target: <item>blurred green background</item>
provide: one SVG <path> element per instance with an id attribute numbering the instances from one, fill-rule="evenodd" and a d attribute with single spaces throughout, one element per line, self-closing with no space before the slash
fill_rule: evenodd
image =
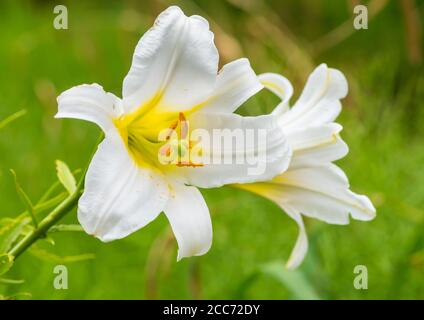
<path id="1" fill-rule="evenodd" d="M 422 124 L 424 120 L 424 83 L 422 61 L 422 22 L 424 2 L 408 0 L 396 1 L 372 0 L 364 2 L 369 8 L 369 30 L 354 30 L 353 25 L 353 7 L 362 1 L 321 0 L 283 1 L 248 0 L 208 1 L 59 1 L 68 7 L 69 30 L 53 29 L 53 7 L 59 3 L 51 1 L 0 1 L 0 120 L 21 109 L 27 109 L 26 115 L 0 131 L 0 217 L 15 216 L 25 210 L 15 190 L 9 167 L 15 170 L 22 186 L 34 201 L 55 181 L 55 159 L 64 160 L 73 170 L 84 166 L 98 137 L 98 130 L 94 125 L 80 121 L 54 119 L 57 95 L 74 85 L 96 82 L 120 97 L 122 81 L 129 68 L 134 47 L 142 34 L 151 26 L 157 14 L 171 4 L 180 5 L 187 15 L 198 14 L 209 19 L 221 57 L 220 65 L 240 57 L 248 57 L 256 72 L 280 72 L 291 80 L 295 89 L 295 98 L 300 94 L 307 76 L 322 61 L 346 74 L 350 87 L 339 122 L 345 127 L 342 136 L 350 147 L 350 154 L 338 163 L 350 177 L 352 190 L 369 195 L 377 209 L 377 218 L 369 223 L 353 221 L 348 226 L 335 226 L 305 218 L 311 247 L 305 261 L 296 272 L 285 272 L 283 264 L 288 257 L 297 237 L 297 226 L 274 204 L 257 196 L 229 188 L 202 190 L 212 214 L 214 233 L 213 246 L 207 255 L 176 262 L 177 245 L 163 215 L 145 228 L 122 240 L 105 244 L 83 233 L 59 233 L 54 236 L 56 246 L 40 243 L 37 247 L 56 256 L 29 251 L 17 260 L 8 278 L 26 280 L 22 285 L 0 285 L 0 293 L 6 296 L 28 291 L 34 299 L 58 299 L 233 298 L 294 299 L 299 298 L 346 299 L 424 298 L 424 148 Z M 264 91 L 240 109 L 242 114 L 259 114 L 271 111 L 277 100 Z M 53 267 L 64 263 L 69 269 L 69 290 L 55 290 Z M 355 265 L 365 265 L 368 269 L 368 290 L 356 290 L 353 285 Z M 65 256 L 94 253 L 95 259 L 70 263 Z M 74 210 L 66 217 L 65 222 L 77 223 Z"/>

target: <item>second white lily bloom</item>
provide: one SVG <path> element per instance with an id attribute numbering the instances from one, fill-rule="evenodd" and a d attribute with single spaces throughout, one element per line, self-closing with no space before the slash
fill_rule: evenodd
<path id="1" fill-rule="evenodd" d="M 187 17 L 178 7 L 170 7 L 159 16 L 152 27 L 140 40 L 135 50 L 131 68 L 123 83 L 123 100 L 105 92 L 98 84 L 82 85 L 67 90 L 58 97 L 59 110 L 56 117 L 82 119 L 96 123 L 105 132 L 105 139 L 100 145 L 90 165 L 86 176 L 84 193 L 79 201 L 78 218 L 86 232 L 106 241 L 122 238 L 143 227 L 154 219 L 163 211 L 169 220 L 179 246 L 178 258 L 204 254 L 210 248 L 212 239 L 212 227 L 209 212 L 203 197 L 196 187 L 215 187 L 231 183 L 246 183 L 271 179 L 287 168 L 291 153 L 283 132 L 273 115 L 254 117 L 242 117 L 233 113 L 242 103 L 263 88 L 246 59 L 242 59 L 226 64 L 218 75 L 218 53 L 213 41 L 213 35 L 206 20 L 198 16 Z M 189 163 L 179 163 L 167 166 L 158 162 L 158 153 L 163 144 L 158 138 L 160 131 L 168 128 L 173 129 L 181 125 L 182 120 L 190 122 L 190 130 L 199 127 L 211 131 L 215 129 L 265 129 L 267 134 L 266 146 L 266 170 L 260 175 L 247 175 L 248 164 L 200 165 Z M 223 151 L 233 153 L 242 151 L 237 149 Z M 189 151 L 192 146 L 188 144 L 184 147 Z"/>
<path id="2" fill-rule="evenodd" d="M 286 134 L 290 145 L 293 150 L 293 155 L 288 170 L 267 182 L 240 185 L 236 186 L 253 192 L 271 200 L 281 207 L 299 226 L 299 235 L 295 246 L 287 263 L 287 268 L 296 268 L 303 260 L 307 251 L 308 243 L 302 215 L 318 219 L 331 224 L 349 224 L 349 213 L 354 219 L 366 221 L 375 218 L 376 211 L 370 200 L 365 196 L 356 194 L 349 190 L 348 179 L 342 170 L 332 163 L 346 155 L 348 151 L 348 147 L 339 136 L 342 126 L 334 122 L 341 110 L 340 100 L 346 96 L 348 91 L 348 84 L 343 74 L 338 70 L 329 68 L 323 63 L 311 74 L 298 101 L 290 109 L 289 101 L 293 93 L 293 89 L 289 81 L 281 75 L 270 73 L 258 76 L 262 83 L 271 91 L 280 97 L 282 101 L 274 110 L 272 114 L 279 118 L 279 122 Z"/>

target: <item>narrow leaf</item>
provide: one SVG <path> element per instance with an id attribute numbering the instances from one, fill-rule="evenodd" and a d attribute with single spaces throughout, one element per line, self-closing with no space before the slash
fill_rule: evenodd
<path id="1" fill-rule="evenodd" d="M 85 254 L 70 256 L 60 256 L 49 252 L 43 249 L 36 245 L 34 245 L 30 248 L 29 252 L 38 258 L 45 261 L 52 262 L 60 264 L 68 263 L 77 262 L 94 259 L 96 255 L 89 253 L 90 254 Z"/>
<path id="2" fill-rule="evenodd" d="M 31 298 L 32 296 L 32 294 L 27 292 L 17 292 L 19 293 L 15 293 L 9 296 L 0 296 L 0 300 L 16 300 L 20 297 Z"/>
<path id="3" fill-rule="evenodd" d="M 59 160 L 56 160 L 57 177 L 62 184 L 69 193 L 69 194 L 73 194 L 76 191 L 77 187 L 76 181 L 74 176 L 67 165 L 67 164 Z"/>
<path id="4" fill-rule="evenodd" d="M 21 200 L 24 204 L 27 210 L 30 215 L 35 226 L 38 227 L 38 224 L 35 215 L 35 209 L 30 199 L 18 182 L 16 172 L 12 169 L 10 169 L 11 174 L 13 175 L 15 184 L 16 190 Z"/>
<path id="5" fill-rule="evenodd" d="M 50 209 L 56 206 L 66 199 L 67 195 L 68 196 L 66 192 L 63 192 L 50 199 L 43 202 L 39 202 L 35 207 L 35 211 L 37 215 L 40 212 Z"/>
<path id="6" fill-rule="evenodd" d="M 278 261 L 265 264 L 260 269 L 263 274 L 267 275 L 272 277 L 285 287 L 292 295 L 294 299 L 309 300 L 316 300 L 320 299 L 319 295 L 316 292 L 312 284 L 311 284 L 300 270 L 290 270 L 286 269 L 283 262 Z"/>
<path id="7" fill-rule="evenodd" d="M 22 110 L 17 112 L 9 116 L 1 121 L 0 122 L 0 130 L 2 129 L 12 122 L 21 117 L 25 115 L 27 111 L 24 109 Z"/>
<path id="8" fill-rule="evenodd" d="M 0 229 L 0 254 L 5 253 L 10 249 L 13 244 L 19 237 L 24 231 L 25 226 L 31 221 L 29 218 L 18 218 L 14 219 L 11 219 L 11 222 L 1 228 Z"/>
<path id="9" fill-rule="evenodd" d="M 48 232 L 50 233 L 59 232 L 83 232 L 84 230 L 81 226 L 77 224 L 73 224 L 67 225 L 62 224 L 60 225 L 56 225 L 50 228 Z"/>
<path id="10" fill-rule="evenodd" d="M 17 284 L 21 284 L 25 282 L 24 280 L 8 279 L 4 278 L 0 278 L 0 284 L 5 284 L 10 285 Z"/>
<path id="11" fill-rule="evenodd" d="M 56 190 L 62 183 L 59 181 L 55 181 L 47 190 L 42 196 L 37 203 L 37 206 L 48 201 L 50 201 L 49 200 Z M 72 172 L 73 177 L 74 176 L 77 175 L 82 171 L 81 169 L 77 169 Z"/>
<path id="12" fill-rule="evenodd" d="M 13 256 L 7 254 L 3 254 L 1 255 L 0 256 L 0 275 L 2 275 L 9 271 L 13 264 L 14 260 Z"/>

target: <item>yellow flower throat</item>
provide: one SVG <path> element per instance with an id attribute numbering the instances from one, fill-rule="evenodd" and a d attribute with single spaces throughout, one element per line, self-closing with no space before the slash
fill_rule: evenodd
<path id="1" fill-rule="evenodd" d="M 201 166 L 201 164 L 191 162 L 188 156 L 194 144 L 189 139 L 190 133 L 189 123 L 183 112 L 157 112 L 154 108 L 146 112 L 139 110 L 132 114 L 127 114 L 115 119 L 115 124 L 131 156 L 139 166 L 147 167 L 159 168 L 165 165 L 186 166 Z"/>

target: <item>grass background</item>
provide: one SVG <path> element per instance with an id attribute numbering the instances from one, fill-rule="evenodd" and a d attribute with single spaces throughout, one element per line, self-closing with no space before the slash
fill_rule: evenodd
<path id="1" fill-rule="evenodd" d="M 348 173 L 353 191 L 369 195 L 377 209 L 378 217 L 369 223 L 353 221 L 348 226 L 334 226 L 305 218 L 311 245 L 306 260 L 296 272 L 284 272 L 283 260 L 288 258 L 297 236 L 297 227 L 278 207 L 266 200 L 244 192 L 225 188 L 202 191 L 213 216 L 214 240 L 212 248 L 207 255 L 176 262 L 177 247 L 163 215 L 142 230 L 122 240 L 105 244 L 83 233 L 65 233 L 54 235 L 56 245 L 39 244 L 43 249 L 65 258 L 37 257 L 29 251 L 21 257 L 7 277 L 26 280 L 20 285 L 0 285 L 0 294 L 11 295 L 17 292 L 28 292 L 36 299 L 53 299 L 236 298 L 289 299 L 315 297 L 325 299 L 424 298 L 424 169 L 423 119 L 424 84 L 422 62 L 422 30 L 419 24 L 424 12 L 424 1 L 395 1 L 373 0 L 366 2 L 369 9 L 369 29 L 356 31 L 352 28 L 353 6 L 361 1 L 304 0 L 300 1 L 264 1 L 260 0 L 196 1 L 173 1 L 187 13 L 205 16 L 211 23 L 223 64 L 239 57 L 247 56 L 257 72 L 279 72 L 288 77 L 294 85 L 296 98 L 300 93 L 308 74 L 321 62 L 342 70 L 347 76 L 350 87 L 339 122 L 344 126 L 343 137 L 350 146 L 350 154 L 338 164 Z M 77 84 L 97 82 L 119 96 L 123 79 L 129 68 L 134 47 L 142 34 L 150 27 L 158 13 L 169 5 L 171 1 L 60 1 L 68 7 L 69 30 L 53 29 L 55 1 L 10 1 L 0 2 L 0 120 L 22 108 L 28 111 L 24 117 L 0 131 L 0 217 L 13 216 L 25 210 L 15 191 L 9 168 L 15 169 L 21 184 L 33 200 L 37 199 L 55 179 L 54 159 L 65 160 L 73 170 L 84 166 L 97 139 L 98 130 L 94 125 L 80 121 L 52 119 L 57 109 L 56 98 L 59 93 Z M 271 111 L 277 101 L 264 91 L 240 109 L 242 114 L 258 114 Z M 53 289 L 53 267 L 64 263 L 69 269 L 69 290 Z M 367 265 L 369 277 L 368 290 L 355 290 L 353 269 L 357 265 Z M 68 264 L 65 256 L 94 252 L 96 259 Z M 74 210 L 64 221 L 77 223 Z"/>

